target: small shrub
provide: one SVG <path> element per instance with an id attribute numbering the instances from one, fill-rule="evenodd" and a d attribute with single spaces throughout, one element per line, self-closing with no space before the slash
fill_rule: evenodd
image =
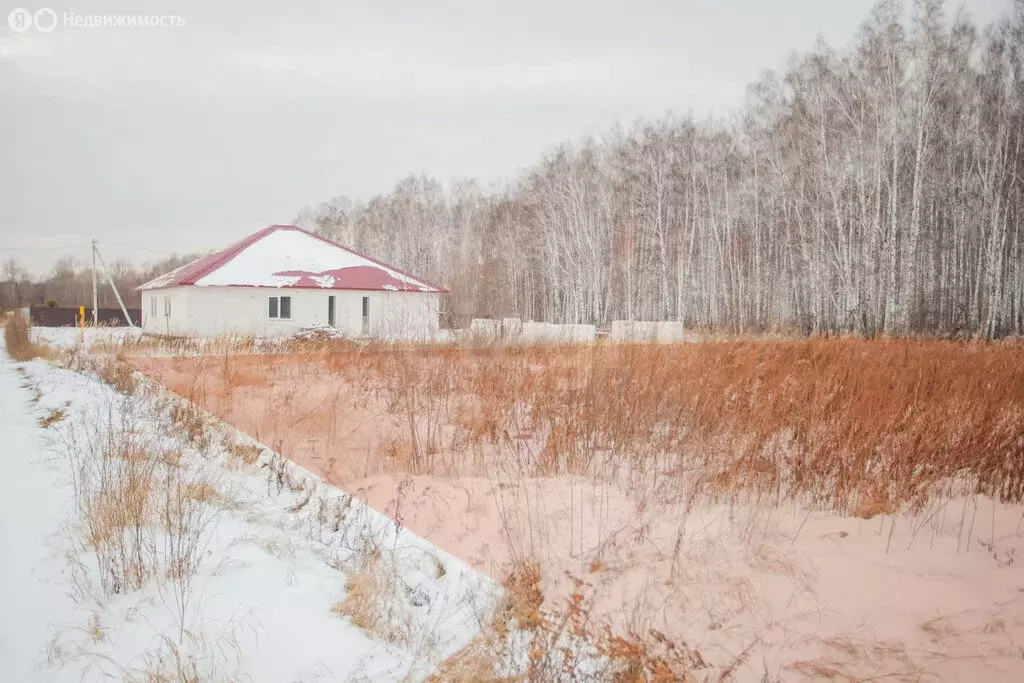
<path id="1" fill-rule="evenodd" d="M 373 551 L 361 568 L 349 575 L 346 585 L 346 596 L 332 607 L 332 613 L 339 616 L 347 616 L 353 625 L 385 642 L 398 645 L 407 644 L 411 638 L 411 625 L 402 617 L 396 599 L 401 593 L 401 588 L 393 567 L 386 563 L 380 551 Z"/>
<path id="2" fill-rule="evenodd" d="M 18 362 L 28 361 L 38 357 L 50 358 L 54 355 L 51 349 L 47 345 L 31 341 L 30 326 L 23 316 L 17 312 L 7 319 L 4 330 L 4 339 L 6 351 L 11 358 Z"/>
<path id="3" fill-rule="evenodd" d="M 185 487 L 184 494 L 189 500 L 210 505 L 214 505 L 223 501 L 223 496 L 216 488 L 207 482 L 199 481 L 188 483 Z"/>
<path id="4" fill-rule="evenodd" d="M 467 645 L 441 662 L 432 674 L 426 679 L 428 683 L 510 683 L 519 679 L 495 676 L 495 663 L 498 655 L 496 644 L 484 636 L 478 636 Z"/>
<path id="5" fill-rule="evenodd" d="M 544 621 L 541 609 L 543 602 L 543 593 L 540 586 L 541 576 L 540 565 L 535 562 L 520 562 L 515 565 L 503 583 L 506 590 L 505 602 L 503 612 L 512 623 L 520 629 L 527 630 L 539 628 Z"/>
<path id="6" fill-rule="evenodd" d="M 206 421 L 201 411 L 190 403 L 182 402 L 174 402 L 170 408 L 169 415 L 172 424 L 180 430 L 189 442 L 198 450 L 204 452 L 209 448 L 211 441 L 210 435 L 207 429 Z"/>
<path id="7" fill-rule="evenodd" d="M 139 589 L 156 576 L 179 582 L 174 600 L 188 602 L 187 582 L 196 572 L 219 505 L 203 505 L 221 502 L 220 493 L 179 465 L 182 449 L 167 442 L 168 435 L 150 434 L 137 428 L 141 404 L 125 401 L 118 416 L 98 408 L 71 424 L 65 422 L 60 428 L 67 457 L 70 461 L 77 509 L 76 531 L 80 530 L 79 549 L 96 562 L 95 582 L 81 587 L 83 599 L 98 600 L 97 587 L 104 598 Z M 183 615 L 185 606 L 176 605 Z"/>
<path id="8" fill-rule="evenodd" d="M 87 630 L 90 637 L 94 643 L 98 643 L 103 642 L 106 638 L 106 629 L 101 622 L 98 613 L 93 613 L 89 621 Z"/>
<path id="9" fill-rule="evenodd" d="M 99 376 L 105 382 L 115 388 L 118 392 L 126 395 L 130 395 L 134 394 L 137 388 L 137 380 L 131 367 L 123 358 L 115 358 L 103 363 L 100 367 Z"/>

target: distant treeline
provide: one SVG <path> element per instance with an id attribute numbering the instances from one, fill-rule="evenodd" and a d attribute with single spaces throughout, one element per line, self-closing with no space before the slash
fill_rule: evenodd
<path id="1" fill-rule="evenodd" d="M 0 274 L 0 310 L 32 306 L 44 306 L 48 303 L 61 307 L 76 308 L 83 305 L 92 310 L 92 271 L 82 261 L 71 258 L 61 258 L 49 274 L 41 278 L 31 278 L 23 267 L 14 259 L 7 259 Z M 134 288 L 158 275 L 169 271 L 194 259 L 197 255 L 171 256 L 155 263 L 139 267 L 121 259 L 109 263 L 112 276 L 128 309 L 138 309 L 141 305 L 141 296 Z M 98 301 L 101 308 L 120 309 L 116 299 L 101 270 L 98 291 Z"/>
<path id="2" fill-rule="evenodd" d="M 507 186 L 487 190 L 470 180 L 446 189 L 434 179 L 409 176 L 387 194 L 360 203 L 341 196 L 301 212 L 298 222 L 449 287 L 454 318 L 507 315 L 553 322 L 606 324 L 615 319 L 682 320 L 689 327 L 737 331 L 782 329 L 809 332 L 978 334 L 992 336 L 1024 332 L 1024 12 L 1019 2 L 996 24 L 979 29 L 965 14 L 948 15 L 941 0 L 919 0 L 910 9 L 896 0 L 879 3 L 864 23 L 851 50 L 838 51 L 820 41 L 806 54 L 794 56 L 781 72 L 769 71 L 749 87 L 746 105 L 726 120 L 670 116 L 611 131 L 602 139 L 563 144 Z"/>
<path id="3" fill-rule="evenodd" d="M 689 328 L 744 332 L 774 330 L 823 333 L 980 335 L 990 337 L 1024 333 L 1024 0 L 1018 0 L 1000 21 L 981 29 L 964 14 L 948 14 L 941 0 L 915 0 L 909 10 L 898 0 L 884 0 L 871 11 L 851 49 L 839 52 L 823 42 L 749 86 L 747 103 L 726 120 L 669 116 L 552 149 L 533 167 L 502 187 L 487 189 L 470 179 L 446 188 L 435 179 L 410 175 L 389 192 L 364 202 L 340 196 L 301 211 L 295 222 L 448 287 L 448 322 L 462 326 L 472 317 L 514 316 L 547 322 L 608 324 L 614 320 L 680 320 Z M 68 306 L 92 301 L 87 271 L 64 262 L 43 282 L 29 282 L 10 262 L 0 286 L 0 306 L 55 300 Z M 113 267 L 130 306 L 139 306 L 133 286 L 183 261 L 174 259 L 140 272 L 119 263 Z M 100 305 L 115 303 L 106 287 Z"/>

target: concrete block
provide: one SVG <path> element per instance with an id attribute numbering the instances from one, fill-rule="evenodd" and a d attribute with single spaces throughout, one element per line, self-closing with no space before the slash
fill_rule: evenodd
<path id="1" fill-rule="evenodd" d="M 682 322 L 674 321 L 657 322 L 656 339 L 658 343 L 677 343 L 682 341 L 684 336 L 684 328 Z"/>
<path id="2" fill-rule="evenodd" d="M 486 319 L 472 319 L 470 325 L 470 333 L 477 340 L 490 342 L 497 341 L 501 336 L 501 328 L 502 324 L 500 320 Z"/>
<path id="3" fill-rule="evenodd" d="M 504 318 L 501 322 L 502 336 L 507 340 L 515 341 L 522 335 L 523 322 L 518 318 Z"/>

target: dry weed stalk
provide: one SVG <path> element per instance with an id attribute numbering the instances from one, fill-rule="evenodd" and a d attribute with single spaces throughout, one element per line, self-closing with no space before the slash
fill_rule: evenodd
<path id="1" fill-rule="evenodd" d="M 413 625 L 403 616 L 396 599 L 401 592 L 401 583 L 397 576 L 394 564 L 386 560 L 382 551 L 375 549 L 364 557 L 360 567 L 349 573 L 346 583 L 346 593 L 343 599 L 336 603 L 331 610 L 335 615 L 348 617 L 353 625 L 390 644 L 403 645 L 410 643 L 413 638 Z"/>
<path id="2" fill-rule="evenodd" d="M 100 601 L 112 595 L 139 589 L 152 579 L 165 581 L 183 618 L 189 602 L 189 586 L 216 517 L 218 498 L 200 475 L 181 466 L 181 444 L 170 443 L 164 435 L 138 428 L 147 407 L 142 396 L 122 397 L 62 424 L 59 434 L 71 466 L 78 518 L 82 534 L 82 550 L 92 555 L 97 566 L 93 576 L 99 592 L 82 582 L 82 598 Z"/>
<path id="3" fill-rule="evenodd" d="M 229 398 L 241 386 L 273 386 L 279 379 L 302 380 L 313 371 L 360 393 L 371 416 L 385 415 L 380 431 L 396 436 L 383 471 L 451 476 L 484 476 L 509 485 L 507 506 L 530 505 L 528 523 L 544 521 L 543 504 L 522 485 L 523 501 L 516 500 L 516 487 L 531 479 L 576 474 L 590 481 L 623 483 L 637 494 L 638 508 L 650 502 L 681 501 L 688 507 L 699 495 L 754 503 L 748 536 L 783 502 L 793 500 L 866 518 L 916 510 L 955 496 L 984 494 L 1008 503 L 1024 500 L 1024 345 L 928 340 L 801 339 L 797 340 L 726 340 L 676 345 L 597 346 L 585 348 L 445 348 L 402 345 L 305 349 L 295 355 L 234 357 L 224 363 Z M 586 631 L 604 656 L 647 678 L 701 668 L 700 654 L 646 630 L 619 636 L 590 627 Z M 559 647 L 550 635 L 573 630 L 572 617 L 544 615 L 539 607 L 505 622 L 506 632 L 528 632 L 537 672 L 552 664 Z M 298 420 L 314 409 L 295 392 L 279 405 L 283 420 Z M 528 572 L 509 585 L 528 597 L 538 584 Z M 515 546 L 512 556 L 523 559 L 531 549 Z"/>
<path id="4" fill-rule="evenodd" d="M 245 466 L 254 466 L 257 462 L 261 454 L 262 450 L 253 444 L 249 443 L 233 443 L 228 448 L 229 462 L 240 463 Z"/>
<path id="5" fill-rule="evenodd" d="M 119 353 L 112 357 L 108 357 L 105 361 L 100 363 L 98 370 L 99 377 L 105 382 L 115 388 L 118 392 L 128 395 L 135 393 L 137 386 L 137 381 L 132 368 L 123 354 Z"/>
<path id="6" fill-rule="evenodd" d="M 814 339 L 706 342 L 701 344 L 489 349 L 395 347 L 326 353 L 321 362 L 332 372 L 377 393 L 405 427 L 419 472 L 459 476 L 480 474 L 465 457 L 438 459 L 431 454 L 465 452 L 481 446 L 502 455 L 497 459 L 507 471 L 523 477 L 571 473 L 606 477 L 627 471 L 649 484 L 653 475 L 698 469 L 710 493 L 741 491 L 772 495 L 778 500 L 807 495 L 838 510 L 868 516 L 903 506 L 919 509 L 937 487 L 955 477 L 971 483 L 967 492 L 980 492 L 1009 503 L 1024 500 L 1024 345 L 932 340 Z"/>
<path id="7" fill-rule="evenodd" d="M 463 648 L 442 662 L 429 680 L 434 683 L 459 683 L 473 681 L 589 681 L 613 683 L 695 681 L 709 667 L 699 652 L 684 643 L 674 641 L 658 631 L 621 636 L 613 633 L 607 624 L 594 624 L 591 619 L 593 587 L 580 579 L 572 578 L 574 589 L 560 610 L 542 610 L 539 568 L 535 561 L 518 565 L 505 581 L 506 595 L 480 634 Z"/>
<path id="8" fill-rule="evenodd" d="M 48 428 L 63 420 L 66 416 L 66 411 L 62 408 L 54 408 L 46 415 L 40 418 L 38 421 L 39 427 Z"/>
<path id="9" fill-rule="evenodd" d="M 7 316 L 4 325 L 4 336 L 5 350 L 12 359 L 18 362 L 28 361 L 37 358 L 52 358 L 56 357 L 56 352 L 46 344 L 31 340 L 31 326 L 19 312 Z"/>

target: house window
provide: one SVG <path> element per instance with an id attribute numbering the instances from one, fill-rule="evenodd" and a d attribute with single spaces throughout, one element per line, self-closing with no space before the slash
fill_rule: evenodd
<path id="1" fill-rule="evenodd" d="M 153 318 L 157 316 L 157 296 L 150 296 L 150 314 Z"/>
<path id="2" fill-rule="evenodd" d="M 171 313 L 171 299 L 168 297 L 164 297 L 164 317 L 170 318 Z"/>
<path id="3" fill-rule="evenodd" d="M 291 298 L 286 296 L 271 296 L 268 301 L 268 317 L 272 319 L 291 319 Z"/>

